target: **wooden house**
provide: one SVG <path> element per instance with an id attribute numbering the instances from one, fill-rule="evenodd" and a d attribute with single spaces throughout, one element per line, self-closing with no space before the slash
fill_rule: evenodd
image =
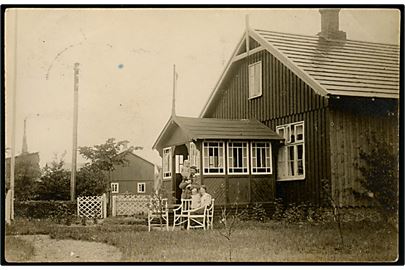
<path id="1" fill-rule="evenodd" d="M 121 155 L 125 155 L 126 163 L 122 165 L 115 165 L 113 170 L 111 174 L 111 195 L 120 194 L 125 194 L 148 195 L 152 194 L 154 186 L 155 176 L 155 165 L 151 162 L 130 151 L 124 151 Z"/>
<path id="2" fill-rule="evenodd" d="M 177 155 L 188 155 L 193 162 L 200 165 L 200 179 L 219 202 L 229 204 L 237 200 L 241 202 L 268 202 L 279 196 L 286 202 L 310 201 L 319 204 L 322 196 L 321 180 L 325 179 L 329 182 L 333 196 L 340 206 L 354 206 L 364 203 L 356 200 L 347 190 L 359 188 L 360 171 L 354 165 L 359 162 L 359 150 L 368 151 L 367 138 L 375 133 L 380 140 L 388 141 L 395 151 L 399 149 L 398 107 L 399 91 L 399 46 L 393 45 L 351 40 L 346 38 L 346 33 L 339 30 L 339 9 L 321 9 L 321 32 L 314 36 L 293 34 L 247 28 L 203 109 L 199 118 L 171 117 L 154 145 L 163 157 L 163 166 L 167 190 L 175 192 L 177 183 L 174 172 Z M 255 137 L 254 129 L 262 129 L 268 135 Z M 222 167 L 210 172 L 211 165 L 219 164 L 220 159 Z M 194 158 L 194 151 L 200 151 Z"/>

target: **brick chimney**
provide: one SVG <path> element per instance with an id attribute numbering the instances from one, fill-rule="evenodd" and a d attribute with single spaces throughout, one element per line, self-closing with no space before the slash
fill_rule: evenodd
<path id="1" fill-rule="evenodd" d="M 320 8 L 319 11 L 321 15 L 321 32 L 318 33 L 319 36 L 325 39 L 330 40 L 328 39 L 337 40 L 346 40 L 346 32 L 342 31 L 339 30 L 339 16 L 340 8 Z"/>

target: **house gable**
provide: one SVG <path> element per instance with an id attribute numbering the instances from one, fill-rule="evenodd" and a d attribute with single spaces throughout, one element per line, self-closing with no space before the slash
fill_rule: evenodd
<path id="1" fill-rule="evenodd" d="M 313 89 L 296 75 L 286 66 L 268 51 L 262 50 L 238 61 L 230 70 L 227 76 L 228 80 L 223 83 L 216 96 L 204 114 L 205 117 L 232 119 L 256 119 L 262 122 L 272 119 L 297 114 L 308 111 L 327 106 L 328 102 L 328 98 L 317 94 Z M 254 99 L 249 99 L 248 65 L 259 61 L 262 62 L 263 77 L 262 84 L 262 96 Z"/>
<path id="2" fill-rule="evenodd" d="M 129 163 L 122 165 L 114 165 L 114 171 L 111 173 L 112 181 L 128 181 L 132 180 L 147 181 L 154 181 L 154 164 L 134 154 L 129 152 L 125 157 Z"/>

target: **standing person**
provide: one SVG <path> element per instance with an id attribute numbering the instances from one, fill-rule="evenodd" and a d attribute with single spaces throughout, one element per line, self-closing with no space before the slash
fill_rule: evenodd
<path id="1" fill-rule="evenodd" d="M 190 163 L 188 160 L 184 160 L 183 165 L 181 169 L 181 173 L 182 179 L 181 183 L 179 184 L 179 188 L 182 190 L 181 199 L 190 199 L 191 197 L 191 190 L 186 187 L 192 183 L 192 181 L 190 178 Z"/>

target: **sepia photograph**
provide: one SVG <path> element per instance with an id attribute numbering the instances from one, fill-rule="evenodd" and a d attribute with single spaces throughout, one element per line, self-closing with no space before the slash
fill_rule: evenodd
<path id="1" fill-rule="evenodd" d="M 3 27 L 3 110 L 4 132 L 2 187 L 3 238 L 2 265 L 73 263 L 78 264 L 111 264 L 170 263 L 193 264 L 281 264 L 298 263 L 403 264 L 403 212 L 403 201 L 400 180 L 400 96 L 403 90 L 400 81 L 403 5 L 369 6 L 262 6 L 258 7 L 218 6 L 172 6 L 80 6 L 2 7 Z"/>

